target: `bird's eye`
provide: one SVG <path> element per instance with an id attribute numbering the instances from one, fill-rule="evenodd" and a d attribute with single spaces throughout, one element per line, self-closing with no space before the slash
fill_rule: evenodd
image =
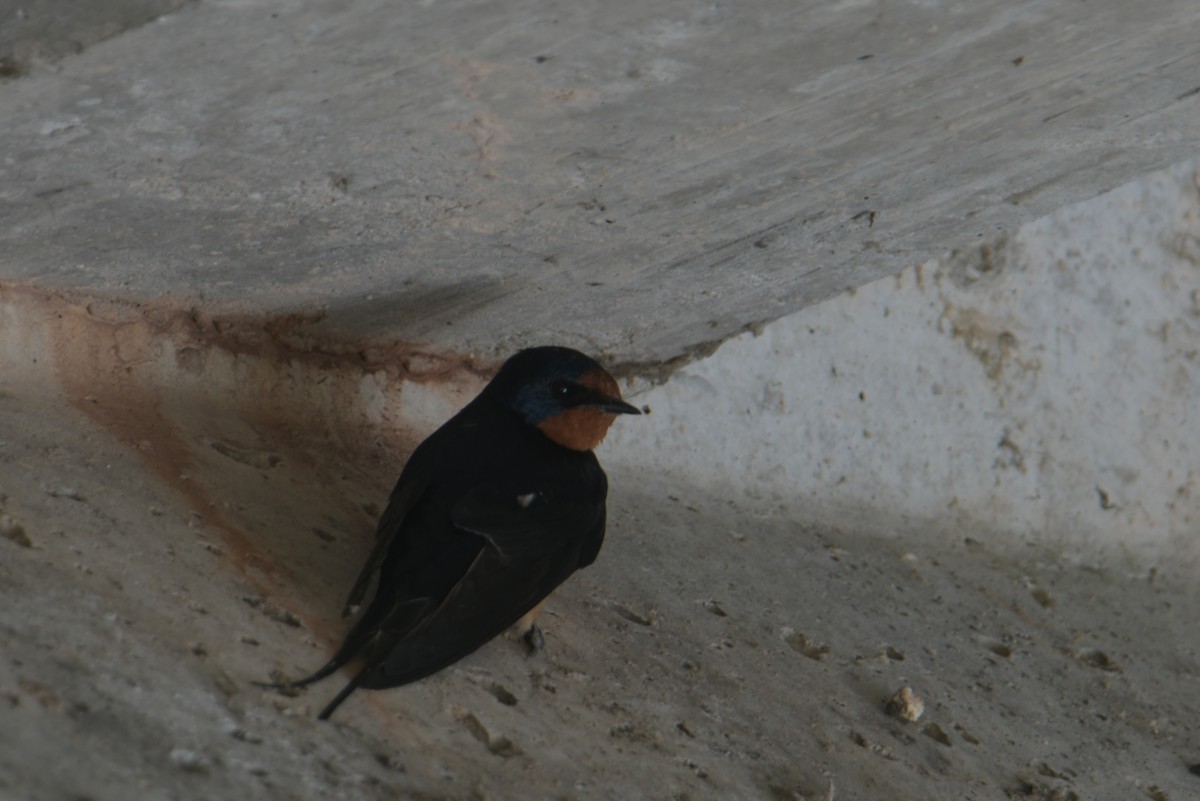
<path id="1" fill-rule="evenodd" d="M 552 383 L 550 388 L 553 394 L 560 399 L 566 399 L 571 397 L 575 392 L 575 387 L 569 382 L 563 380 L 559 380 Z"/>

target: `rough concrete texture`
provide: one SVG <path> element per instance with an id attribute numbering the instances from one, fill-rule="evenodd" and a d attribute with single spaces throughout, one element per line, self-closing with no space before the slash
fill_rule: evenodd
<path id="1" fill-rule="evenodd" d="M 356 694 L 328 725 L 312 719 L 340 684 L 332 679 L 291 698 L 253 687 L 277 670 L 294 677 L 322 662 L 344 628 L 336 613 L 370 543 L 373 521 L 412 442 L 479 389 L 487 367 L 412 350 L 320 354 L 260 328 L 113 304 L 77 305 L 27 289 L 0 294 L 0 354 L 6 369 L 0 423 L 0 799 L 214 798 L 643 799 L 1190 799 L 1200 786 L 1200 656 L 1195 641 L 1200 585 L 1185 559 L 1166 560 L 1164 546 L 1183 544 L 1122 515 L 1133 495 L 1158 498 L 1146 482 L 1191 443 L 1177 438 L 1164 454 L 1143 445 L 1179 421 L 1165 412 L 1195 396 L 1189 280 L 1194 282 L 1194 174 L 1181 169 L 1013 233 L 1004 263 L 961 258 L 895 279 L 890 278 L 731 343 L 666 384 L 633 395 L 653 413 L 621 424 L 601 451 L 612 479 L 610 536 L 598 563 L 554 594 L 546 615 L 547 650 L 530 659 L 516 642 L 497 641 L 447 671 L 399 691 Z M 1117 557 L 1077 530 L 1060 539 L 1056 521 L 1088 522 L 1097 498 L 1070 496 L 1072 471 L 1046 469 L 1047 462 L 1074 464 L 1089 442 L 1071 442 L 1071 415 L 1034 402 L 1057 362 L 1028 306 L 1080 326 L 1063 353 L 1098 368 L 1055 396 L 1146 408 L 1107 427 L 1105 441 L 1130 437 L 1133 491 L 1111 489 L 1129 541 Z M 993 505 L 970 514 L 912 511 L 949 490 L 906 482 L 912 503 L 885 485 L 938 443 L 937 426 L 905 424 L 925 397 L 953 440 L 957 414 L 986 416 L 959 456 L 954 492 L 998 481 Z M 995 440 L 1007 416 L 1024 411 L 1020 454 L 1062 500 L 1059 514 L 1003 509 L 1008 480 L 1025 481 L 1015 450 Z M 873 364 L 862 346 L 907 337 L 940 361 L 931 364 Z M 1119 233 L 1090 253 L 1059 259 L 1041 237 L 1111 227 Z M 878 492 L 837 508 L 807 494 L 815 482 L 841 503 L 833 470 Z M 925 710 L 915 722 L 889 713 L 886 699 L 907 686 Z M 1094 295 L 1103 275 L 1128 323 L 1097 324 L 1114 303 Z M 1121 404 L 1102 394 L 1113 358 L 1122 371 Z M 958 309 L 967 311 L 990 335 L 955 333 Z M 1146 502 L 1147 520 L 1170 526 L 1173 514 Z M 1056 305 L 1036 304 L 1021 289 L 1040 285 Z M 752 449 L 721 435 L 734 429 L 757 441 Z M 1018 364 L 1040 358 L 1037 382 Z M 651 455 L 638 443 L 681 444 Z M 927 371 L 937 369 L 943 395 L 934 394 Z M 826 472 L 805 472 L 808 451 Z M 891 400 L 894 414 L 863 411 Z"/>
<path id="2" fill-rule="evenodd" d="M 335 611 L 369 543 L 372 513 L 382 501 L 403 450 L 360 441 L 358 450 L 337 451 L 323 432 L 291 432 L 286 420 L 249 422 L 216 393 L 192 398 L 184 409 L 164 400 L 141 409 L 141 431 L 98 426 L 105 397 L 74 397 L 37 385 L 6 392 L 0 402 L 2 504 L 0 646 L 0 797 L 16 799 L 384 798 L 491 799 L 1183 799 L 1194 797 L 1199 780 L 1187 768 L 1200 760 L 1195 625 L 1200 606 L 1195 577 L 1169 570 L 1132 577 L 1040 547 L 1017 548 L 968 527 L 958 539 L 908 537 L 903 543 L 844 528 L 810 526 L 802 509 L 698 489 L 679 471 L 613 466 L 612 527 L 602 559 L 554 595 L 546 616 L 547 648 L 532 659 L 514 642 L 497 641 L 448 671 L 399 691 L 357 694 L 329 725 L 312 718 L 339 685 L 328 681 L 293 699 L 252 687 L 276 668 L 295 676 L 321 662 L 342 628 Z M 915 723 L 890 717 L 884 700 L 910 686 L 926 709 Z M 153 467 L 172 433 L 185 450 L 171 452 L 173 475 Z"/>
<path id="3" fill-rule="evenodd" d="M 654 409 L 659 425 L 613 431 L 613 447 L 623 461 L 668 469 L 687 463 L 690 479 L 717 487 L 744 487 L 761 498 L 802 502 L 810 519 L 834 521 L 873 512 L 895 533 L 989 531 L 1008 540 L 1037 540 L 1094 558 L 1101 552 L 1193 572 L 1200 563 L 1200 460 L 1195 433 L 1200 422 L 1200 162 L 1194 160 L 1024 226 L 1011 235 L 899 273 L 729 341 L 712 357 L 682 368 L 669 382 L 640 396 Z"/>
<path id="4" fill-rule="evenodd" d="M 214 0 L 196 3 L 0 86 L 0 280 L 166 307 L 279 316 L 303 337 L 420 343 L 490 356 L 548 338 L 627 361 L 658 362 L 881 276 L 971 243 L 1194 154 L 1199 130 L 1200 7 L 1194 0 L 971 2 L 654 2 L 548 3 L 531 0 L 406 4 L 375 0 L 276 3 Z"/>
<path id="5" fill-rule="evenodd" d="M 0 87 L 0 785 L 0 799 L 403 798 L 446 799 L 1189 799 L 1200 793 L 1195 492 L 1197 203 L 1194 164 L 1016 231 L 1010 226 L 1195 151 L 1198 6 L 1191 2 L 1092 2 L 799 4 L 451 4 L 202 2 L 56 63 L 38 59 Z M 335 615 L 370 543 L 374 520 L 409 449 L 480 387 L 499 352 L 537 339 L 574 343 L 661 379 L 660 361 L 958 244 L 970 247 L 740 337 L 660 386 L 629 385 L 654 413 L 622 422 L 601 453 L 612 477 L 610 537 L 599 561 L 551 598 L 542 655 L 499 640 L 447 671 L 399 691 L 356 694 L 329 725 L 313 721 L 337 680 L 290 698 L 253 687 L 277 671 L 294 677 L 321 663 L 346 626 Z M 890 714 L 886 700 L 905 686 L 920 699 L 894 710 Z"/>

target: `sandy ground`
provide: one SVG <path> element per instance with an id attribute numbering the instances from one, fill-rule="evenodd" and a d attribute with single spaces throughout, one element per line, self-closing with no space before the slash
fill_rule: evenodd
<path id="1" fill-rule="evenodd" d="M 601 559 L 554 595 L 543 618 L 547 648 L 530 658 L 515 641 L 496 641 L 447 671 L 404 689 L 354 695 L 328 724 L 313 719 L 343 677 L 289 697 L 252 686 L 276 670 L 295 677 L 321 664 L 344 627 L 336 612 L 371 539 L 373 520 L 404 457 L 383 439 L 336 455 L 323 439 L 289 437 L 198 407 L 174 435 L 184 447 L 164 469 L 160 443 L 104 430 L 86 398 L 73 407 L 51 388 L 24 385 L 0 396 L 0 799 L 396 798 L 461 799 L 1189 799 L 1200 791 L 1200 657 L 1197 652 L 1200 589 L 1194 577 L 1026 547 L 1017 552 L 964 531 L 956 541 L 885 538 L 886 525 L 866 521 L 826 531 L 805 524 L 804 509 L 761 507 L 732 489 L 725 498 L 689 486 L 686 477 L 611 470 L 610 533 Z M 887 714 L 886 699 L 905 686 L 924 701 L 924 714 L 914 723 Z M 146 415 L 147 430 L 165 430 L 161 411 Z"/>

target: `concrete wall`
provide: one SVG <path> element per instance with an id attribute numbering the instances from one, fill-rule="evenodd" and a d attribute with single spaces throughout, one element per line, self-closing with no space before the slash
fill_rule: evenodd
<path id="1" fill-rule="evenodd" d="M 957 537 L 998 535 L 1056 543 L 1085 558 L 1101 550 L 1127 550 L 1143 558 L 1196 557 L 1200 506 L 1196 429 L 1200 418 L 1200 162 L 1189 162 L 1028 224 L 1014 234 L 883 279 L 736 338 L 705 360 L 689 365 L 666 383 L 637 395 L 654 410 L 649 425 L 617 427 L 607 445 L 609 459 L 656 463 L 665 471 L 682 472 L 721 495 L 745 491 L 773 502 L 799 504 L 804 514 L 833 524 L 864 521 L 883 534 L 925 528 Z"/>

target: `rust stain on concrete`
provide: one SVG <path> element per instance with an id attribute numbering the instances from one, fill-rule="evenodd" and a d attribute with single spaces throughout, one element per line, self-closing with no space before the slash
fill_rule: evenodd
<path id="1" fill-rule="evenodd" d="M 317 636 L 331 636 L 330 626 L 319 620 L 336 607 L 372 536 L 375 518 L 406 455 L 429 431 L 429 422 L 411 419 L 407 393 L 416 392 L 452 409 L 467 401 L 495 367 L 464 356 L 406 343 L 327 341 L 311 334 L 319 315 L 296 314 L 256 319 L 252 316 L 211 316 L 194 308 L 173 307 L 169 302 L 130 304 L 91 298 L 75 298 L 31 286 L 0 286 L 0 301 L 40 327 L 62 392 L 73 406 L 136 452 L 147 467 L 182 496 L 195 515 L 222 534 L 226 562 L 254 588 L 292 610 Z"/>

